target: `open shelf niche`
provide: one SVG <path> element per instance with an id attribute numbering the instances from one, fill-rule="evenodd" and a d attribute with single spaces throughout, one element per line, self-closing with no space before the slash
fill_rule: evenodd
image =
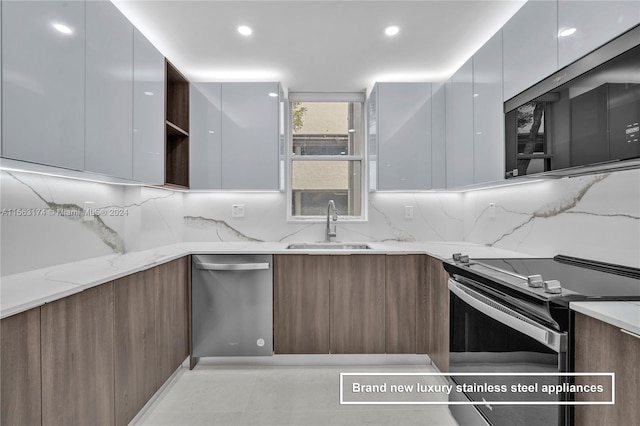
<path id="1" fill-rule="evenodd" d="M 165 112 L 166 116 L 165 129 L 165 185 L 174 186 L 185 188 L 189 188 L 189 82 L 170 62 L 166 61 L 166 101 Z"/>

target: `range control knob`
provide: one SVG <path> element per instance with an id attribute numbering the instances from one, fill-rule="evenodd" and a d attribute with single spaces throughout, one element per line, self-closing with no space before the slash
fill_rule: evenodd
<path id="1" fill-rule="evenodd" d="M 559 294 L 562 292 L 562 288 L 560 282 L 557 280 L 548 280 L 550 281 L 545 281 L 543 282 L 544 290 L 546 293 L 555 294 Z"/>
<path id="2" fill-rule="evenodd" d="M 530 287 L 535 288 L 539 288 L 543 286 L 543 281 L 541 275 L 531 275 L 527 277 L 527 285 Z"/>

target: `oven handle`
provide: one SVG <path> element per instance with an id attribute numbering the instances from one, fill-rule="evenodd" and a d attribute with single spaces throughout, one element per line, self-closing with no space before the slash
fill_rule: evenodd
<path id="1" fill-rule="evenodd" d="M 479 293 L 467 287 L 452 279 L 448 279 L 448 286 L 451 292 L 468 304 L 484 314 L 532 338 L 559 353 L 566 352 L 566 344 L 567 338 L 566 333 L 560 333 L 538 324 L 533 321 Z"/>

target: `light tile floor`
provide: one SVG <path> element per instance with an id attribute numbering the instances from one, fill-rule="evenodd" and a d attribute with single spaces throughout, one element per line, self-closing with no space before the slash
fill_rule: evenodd
<path id="1" fill-rule="evenodd" d="M 457 425 L 446 405 L 339 405 L 339 372 L 373 372 L 377 373 L 396 372 L 436 372 L 430 365 L 347 365 L 290 366 L 264 365 L 244 366 L 199 364 L 193 371 L 183 368 L 174 376 L 157 398 L 137 419 L 136 425 L 370 425 Z"/>

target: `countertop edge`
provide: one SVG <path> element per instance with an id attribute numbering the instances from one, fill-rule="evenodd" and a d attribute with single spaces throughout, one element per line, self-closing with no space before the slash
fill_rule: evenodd
<path id="1" fill-rule="evenodd" d="M 570 302 L 570 309 L 574 311 L 599 320 L 606 323 L 626 330 L 635 334 L 640 335 L 640 304 L 626 301 L 596 301 L 594 302 Z"/>
<path id="2" fill-rule="evenodd" d="M 365 242 L 372 248 L 364 250 L 316 250 L 312 249 L 292 250 L 286 248 L 289 243 L 266 242 L 191 242 L 178 243 L 130 253 L 109 255 L 7 276 L 0 278 L 0 319 L 2 319 L 80 292 L 134 273 L 140 272 L 188 255 L 199 254 L 274 254 L 342 255 L 359 254 L 383 254 L 387 255 L 424 254 L 442 260 L 449 258 L 454 252 L 469 250 L 483 255 L 474 257 L 532 257 L 531 255 L 464 242 Z"/>

